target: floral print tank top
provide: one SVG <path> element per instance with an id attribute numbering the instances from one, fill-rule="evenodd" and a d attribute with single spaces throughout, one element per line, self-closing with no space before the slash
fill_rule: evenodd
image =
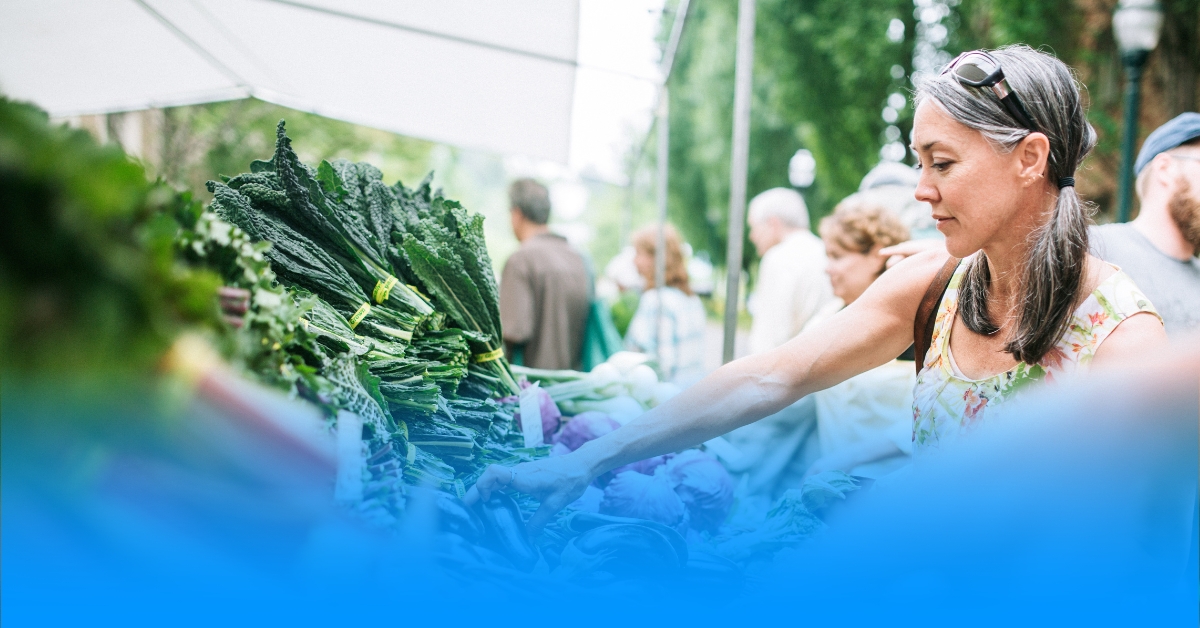
<path id="1" fill-rule="evenodd" d="M 951 279 L 937 312 L 931 344 L 915 384 L 913 408 L 913 454 L 941 446 L 968 432 L 988 414 L 996 411 L 996 407 L 1030 384 L 1085 371 L 1100 345 L 1121 321 L 1137 313 L 1146 312 L 1158 315 L 1153 306 L 1128 275 L 1119 270 L 1103 281 L 1076 310 L 1069 331 L 1038 364 L 1020 363 L 1008 371 L 979 380 L 968 379 L 955 365 L 949 346 L 949 339 L 958 308 L 958 289 L 971 257 L 961 261 Z"/>

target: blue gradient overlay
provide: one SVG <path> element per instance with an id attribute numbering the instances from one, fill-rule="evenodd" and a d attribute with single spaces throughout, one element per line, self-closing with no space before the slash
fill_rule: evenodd
<path id="1" fill-rule="evenodd" d="M 1012 416 L 831 508 L 818 535 L 746 570 L 740 587 L 728 581 L 664 576 L 625 580 L 601 586 L 571 583 L 544 569 L 527 574 L 451 560 L 433 541 L 433 509 L 414 499 L 398 531 L 373 529 L 334 501 L 329 470 L 265 437 L 234 428 L 213 408 L 193 399 L 169 403 L 155 386 L 94 390 L 5 380 L 2 431 L 2 567 L 0 619 L 4 625 L 468 625 L 616 625 L 657 623 L 718 625 L 895 626 L 1197 626 L 1197 380 L 1186 374 L 1137 382 L 1108 380 L 1031 395 Z"/>

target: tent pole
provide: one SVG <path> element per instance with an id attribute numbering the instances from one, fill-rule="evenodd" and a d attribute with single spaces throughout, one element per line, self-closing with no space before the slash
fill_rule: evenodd
<path id="1" fill-rule="evenodd" d="M 669 92 L 665 83 L 660 89 L 657 126 L 658 126 L 657 147 L 657 169 L 656 192 L 658 211 L 658 224 L 655 254 L 655 287 L 658 291 L 658 307 L 656 313 L 655 334 L 656 358 L 661 369 L 663 353 L 663 308 L 665 281 L 666 247 L 665 226 L 667 222 L 669 157 Z"/>
<path id="2" fill-rule="evenodd" d="M 681 0 L 676 15 L 660 67 L 662 77 L 656 122 L 658 126 L 656 167 L 657 167 L 656 193 L 658 209 L 658 224 L 655 254 L 655 287 L 660 289 L 665 287 L 666 242 L 665 229 L 668 211 L 669 141 L 669 95 L 668 84 L 675 57 L 689 10 L 690 0 Z M 663 352 L 663 292 L 659 291 L 655 327 L 656 359 L 661 369 Z"/>
<path id="3" fill-rule="evenodd" d="M 734 360 L 739 301 L 738 292 L 742 266 L 748 162 L 751 100 L 756 5 L 754 0 L 739 0 L 735 78 L 735 95 L 732 146 L 729 217 L 726 266 L 727 272 L 724 329 L 723 364 Z"/>

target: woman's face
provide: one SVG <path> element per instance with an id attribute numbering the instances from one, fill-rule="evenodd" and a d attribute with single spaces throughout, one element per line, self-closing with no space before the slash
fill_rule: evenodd
<path id="1" fill-rule="evenodd" d="M 847 305 L 855 301 L 884 270 L 886 260 L 877 253 L 882 247 L 876 246 L 866 254 L 846 249 L 836 242 L 826 238 L 824 242 L 828 259 L 826 269 L 835 294 L 839 298 Z"/>
<path id="2" fill-rule="evenodd" d="M 654 283 L 655 275 L 655 258 L 654 254 L 641 247 L 635 247 L 635 255 L 634 262 L 638 272 L 645 279 L 648 286 Z"/>
<path id="3" fill-rule="evenodd" d="M 915 112 L 912 146 L 920 161 L 921 172 L 915 199 L 930 203 L 938 230 L 946 236 L 946 248 L 954 257 L 964 257 L 986 247 L 1012 242 L 1017 247 L 1045 217 L 1035 195 L 1044 193 L 1044 158 L 1039 169 L 1036 156 L 1031 156 L 1024 140 L 1013 152 L 1005 153 L 995 147 L 981 134 L 950 118 L 936 101 L 926 99 Z"/>

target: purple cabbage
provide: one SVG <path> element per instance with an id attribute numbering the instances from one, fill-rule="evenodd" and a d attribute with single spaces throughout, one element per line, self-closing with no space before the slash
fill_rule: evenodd
<path id="1" fill-rule="evenodd" d="M 607 434 L 620 427 L 619 423 L 606 414 L 592 411 L 579 414 L 566 421 L 561 431 L 552 438 L 555 445 L 561 444 L 574 451 L 587 442 Z"/>
<path id="2" fill-rule="evenodd" d="M 676 454 L 666 454 L 624 465 L 616 468 L 598 477 L 594 483 L 601 488 L 605 487 L 615 477 L 626 471 L 632 471 L 646 475 L 654 475 L 657 469 L 663 465 L 672 458 Z"/>
<path id="3" fill-rule="evenodd" d="M 612 471 L 614 477 L 625 471 L 634 471 L 646 475 L 654 475 L 657 468 L 667 463 L 674 455 L 672 454 L 658 456 L 628 464 L 617 468 Z"/>
<path id="4" fill-rule="evenodd" d="M 673 457 L 657 474 L 666 476 L 674 487 L 674 491 L 686 507 L 689 514 L 690 527 L 714 532 L 724 522 L 732 505 L 734 488 L 732 479 L 722 464 L 714 457 L 699 450 L 687 450 Z"/>
<path id="5" fill-rule="evenodd" d="M 679 495 L 673 489 L 671 481 L 665 474 L 647 475 L 627 470 L 613 479 L 605 489 L 600 506 L 600 514 L 644 519 L 657 522 L 675 528 L 683 523 L 687 510 Z"/>

